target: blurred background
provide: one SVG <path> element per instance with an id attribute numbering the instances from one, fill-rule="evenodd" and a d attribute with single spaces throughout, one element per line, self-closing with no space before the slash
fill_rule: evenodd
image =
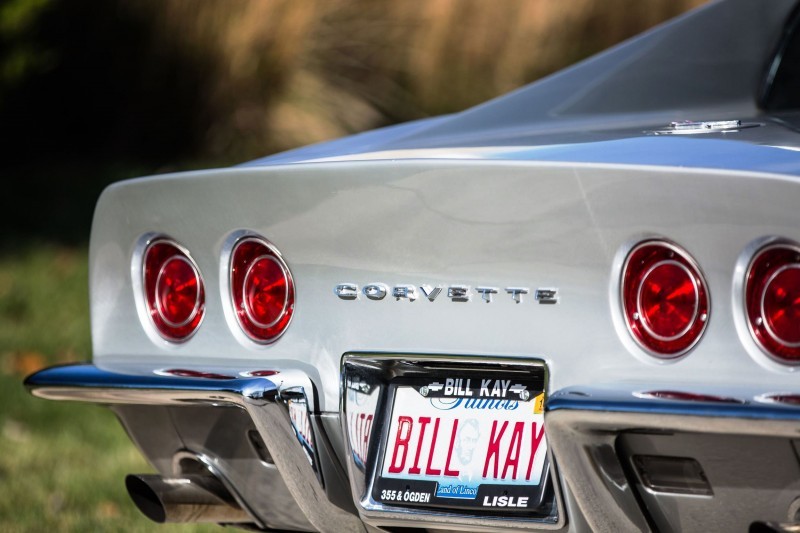
<path id="1" fill-rule="evenodd" d="M 191 0 L 0 0 L 0 237 L 0 531 L 136 531 L 154 528 L 128 503 L 123 483 L 125 473 L 150 471 L 109 411 L 97 407 L 47 402 L 30 397 L 20 384 L 26 374 L 50 364 L 90 358 L 86 251 L 94 203 L 102 189 L 112 181 L 151 174 L 234 164 L 275 152 L 386 125 L 461 110 L 535 80 L 608 47 L 695 6 L 704 0 L 409 0 L 390 2 L 371 0 L 236 0 L 215 2 Z M 184 526 L 163 531 L 203 529 Z"/>

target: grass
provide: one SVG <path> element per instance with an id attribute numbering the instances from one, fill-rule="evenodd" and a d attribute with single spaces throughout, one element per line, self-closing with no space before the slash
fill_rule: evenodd
<path id="1" fill-rule="evenodd" d="M 90 349 L 88 306 L 88 268 L 85 248 L 40 246 L 0 256 L 0 493 L 0 532 L 45 531 L 187 531 L 222 531 L 218 526 L 157 526 L 142 516 L 130 501 L 124 488 L 124 476 L 128 473 L 152 472 L 151 468 L 130 441 L 112 413 L 105 408 L 77 403 L 48 401 L 32 397 L 24 389 L 21 382 L 27 374 L 49 364 L 89 359 Z"/>

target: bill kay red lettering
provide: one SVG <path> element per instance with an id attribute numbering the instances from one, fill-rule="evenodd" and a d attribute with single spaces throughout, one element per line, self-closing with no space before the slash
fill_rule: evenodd
<path id="1" fill-rule="evenodd" d="M 437 468 L 434 464 L 436 445 L 441 442 L 439 438 L 440 418 L 418 417 L 417 424 L 419 428 L 416 447 L 413 462 L 407 473 L 411 475 L 421 475 L 420 462 L 424 448 L 423 443 L 428 425 L 433 421 L 432 436 L 428 450 L 424 474 L 428 476 L 438 476 L 442 474 L 442 468 Z M 391 460 L 387 471 L 394 474 L 401 473 L 405 470 L 411 437 L 414 432 L 414 420 L 407 416 L 399 416 Z M 451 466 L 453 451 L 458 428 L 458 419 L 452 421 L 447 441 L 449 444 L 447 456 L 444 466 L 444 476 L 451 477 L 458 477 L 460 472 Z"/>
<path id="2" fill-rule="evenodd" d="M 509 441 L 505 443 L 503 438 L 508 426 L 508 421 L 504 421 L 498 432 L 498 421 L 494 421 L 492 427 L 483 470 L 482 478 L 507 479 L 517 480 L 519 463 L 524 440 L 525 423 L 521 421 L 516 422 L 510 433 Z M 544 429 L 542 425 L 537 432 L 537 426 L 536 422 L 531 422 L 529 457 L 526 473 L 525 480 L 530 480 L 536 455 L 544 435 Z M 501 452 L 504 448 L 506 452 L 503 461 L 502 475 L 498 475 L 501 458 Z M 493 466 L 490 476 L 490 470 Z"/>
<path id="3" fill-rule="evenodd" d="M 400 416 L 398 419 L 398 426 L 393 455 L 388 471 L 391 473 L 399 473 L 403 471 L 408 451 L 408 444 L 410 439 L 413 422 L 411 418 L 406 416 Z M 397 464 L 397 456 L 398 452 L 402 447 L 402 457 L 398 466 Z M 404 428 L 406 428 L 404 435 Z"/>
<path id="4" fill-rule="evenodd" d="M 415 417 L 399 416 L 392 446 L 391 460 L 388 466 L 388 473 L 439 477 L 459 477 L 460 471 L 453 467 L 453 459 L 459 427 L 459 419 L 446 420 L 425 416 Z M 486 479 L 503 480 L 520 480 L 524 472 L 524 481 L 530 481 L 534 471 L 534 464 L 537 453 L 544 440 L 544 426 L 535 422 L 514 421 L 496 421 L 492 422 L 490 434 L 483 457 L 484 461 L 482 477 Z M 443 456 L 436 454 L 437 445 L 444 446 L 447 442 L 447 451 L 444 461 L 435 458 Z M 474 457 L 479 460 L 481 455 Z"/>

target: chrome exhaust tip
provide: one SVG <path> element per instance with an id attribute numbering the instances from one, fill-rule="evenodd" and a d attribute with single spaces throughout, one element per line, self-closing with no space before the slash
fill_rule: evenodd
<path id="1" fill-rule="evenodd" d="M 152 521 L 159 523 L 207 523 L 230 524 L 254 523 L 253 519 L 236 501 L 220 480 L 210 475 L 188 475 L 177 478 L 165 478 L 159 475 L 138 475 L 130 474 L 125 479 L 126 489 L 137 508 Z"/>

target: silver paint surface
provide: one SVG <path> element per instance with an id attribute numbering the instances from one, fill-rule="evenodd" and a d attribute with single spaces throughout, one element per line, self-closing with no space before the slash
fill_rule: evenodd
<path id="1" fill-rule="evenodd" d="M 395 352 L 399 351 L 496 356 L 536 355 L 548 361 L 554 389 L 598 382 L 681 383 L 732 389 L 758 381 L 773 389 L 794 389 L 793 369 L 767 365 L 752 356 L 736 332 L 733 287 L 739 255 L 753 243 L 770 235 L 800 241 L 798 210 L 800 186 L 796 178 L 764 173 L 622 165 L 469 160 L 465 161 L 385 161 L 339 162 L 255 169 L 229 169 L 125 182 L 108 188 L 98 205 L 91 246 L 91 300 L 95 362 L 107 367 L 144 362 L 175 363 L 238 368 L 296 368 L 309 374 L 320 391 L 320 410 L 335 411 L 339 401 L 336 380 L 341 354 L 350 351 Z M 629 337 L 620 316 L 617 284 L 624 254 L 634 242 L 658 235 L 680 244 L 697 260 L 706 275 L 713 306 L 707 332 L 695 349 L 677 363 L 665 364 L 642 352 Z M 225 317 L 229 303 L 220 296 L 222 249 L 229 234 L 245 228 L 268 237 L 282 253 L 296 278 L 296 309 L 292 324 L 280 341 L 268 347 L 242 341 Z M 192 253 L 208 286 L 205 323 L 191 340 L 176 346 L 148 335 L 136 311 L 129 259 L 142 235 L 157 230 L 179 239 Z M 491 305 L 465 305 L 443 298 L 399 303 L 389 298 L 349 306 L 330 289 L 344 280 L 379 279 L 392 286 L 413 278 L 447 286 L 464 283 L 500 286 L 510 278 L 527 287 L 559 287 L 559 305 L 516 305 L 511 298 L 495 298 Z M 349 202 L 344 198 L 370 198 L 370 202 Z M 537 202 L 544 194 L 558 201 Z M 737 156 L 733 142 L 728 157 Z"/>

